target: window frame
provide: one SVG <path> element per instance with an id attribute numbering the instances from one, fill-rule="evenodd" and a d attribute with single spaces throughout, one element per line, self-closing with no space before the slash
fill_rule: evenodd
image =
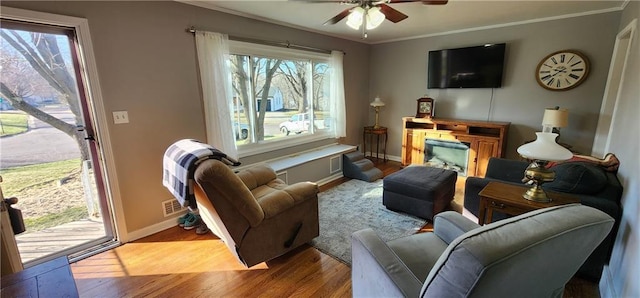
<path id="1" fill-rule="evenodd" d="M 229 40 L 229 49 L 230 55 L 244 55 L 252 57 L 254 56 L 287 60 L 309 60 L 311 69 L 310 75 L 313 75 L 314 62 L 321 62 L 330 64 L 331 55 L 327 54 L 273 46 L 259 44 L 241 41 Z M 298 135 L 293 135 L 274 140 L 254 142 L 255 139 L 254 134 L 255 129 L 253 129 L 249 137 L 252 141 L 251 143 L 239 145 L 236 139 L 236 146 L 239 157 L 244 157 L 273 151 L 323 140 L 334 138 L 335 126 L 328 130 L 314 130 L 312 125 L 308 134 Z M 309 105 L 311 111 L 315 112 L 315 107 L 312 99 Z M 311 86 L 308 91 L 313 93 L 313 86 Z M 309 116 L 311 122 L 314 120 L 314 116 Z M 231 100 L 229 104 L 233 104 Z M 313 83 L 313 80 L 308 81 Z"/>

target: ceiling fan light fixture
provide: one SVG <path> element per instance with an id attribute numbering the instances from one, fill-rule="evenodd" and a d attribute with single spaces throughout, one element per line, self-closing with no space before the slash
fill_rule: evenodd
<path id="1" fill-rule="evenodd" d="M 369 9 L 366 16 L 366 26 L 368 30 L 374 29 L 378 27 L 385 19 L 385 15 L 381 12 L 381 8 L 376 6 Z"/>
<path id="2" fill-rule="evenodd" d="M 351 12 L 347 18 L 347 20 L 346 24 L 351 28 L 355 30 L 358 30 L 362 24 L 365 11 L 362 7 L 356 7 L 351 10 Z"/>

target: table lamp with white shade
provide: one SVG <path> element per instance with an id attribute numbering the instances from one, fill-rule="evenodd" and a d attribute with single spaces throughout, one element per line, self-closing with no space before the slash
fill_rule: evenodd
<path id="1" fill-rule="evenodd" d="M 545 167 L 549 161 L 560 161 L 570 159 L 573 155 L 569 150 L 556 143 L 556 139 L 559 134 L 548 132 L 536 132 L 537 137 L 535 141 L 530 143 L 525 144 L 519 147 L 517 151 L 523 158 L 534 160 L 525 171 L 525 177 L 523 181 L 531 183 L 535 185 L 522 196 L 526 199 L 538 202 L 550 202 L 551 200 L 546 194 L 541 187 L 542 183 L 554 181 L 555 177 L 555 172 Z"/>
<path id="2" fill-rule="evenodd" d="M 564 127 L 568 125 L 568 114 L 567 110 L 555 108 L 545 110 L 542 123 L 543 127 L 543 132 L 536 132 L 536 140 L 521 146 L 516 150 L 521 156 L 533 161 L 526 170 L 523 181 L 534 185 L 531 189 L 527 190 L 523 196 L 525 199 L 538 202 L 550 202 L 551 200 L 540 186 L 544 183 L 553 181 L 555 178 L 555 172 L 546 168 L 549 161 L 560 161 L 570 159 L 573 155 L 570 151 L 556 142 L 556 138 L 560 135 L 553 132 L 553 128 Z"/>
<path id="3" fill-rule="evenodd" d="M 375 123 L 373 127 L 375 129 L 377 129 L 381 127 L 379 124 L 379 109 L 383 106 L 385 106 L 385 103 L 381 101 L 382 100 L 378 97 L 376 97 L 373 102 L 370 103 L 371 106 L 374 107 L 375 111 Z"/>
<path id="4" fill-rule="evenodd" d="M 558 106 L 554 108 L 546 108 L 543 117 L 542 125 L 543 127 L 543 132 L 558 132 L 552 130 L 555 128 L 560 128 L 568 126 L 568 110 L 564 109 L 560 109 Z"/>

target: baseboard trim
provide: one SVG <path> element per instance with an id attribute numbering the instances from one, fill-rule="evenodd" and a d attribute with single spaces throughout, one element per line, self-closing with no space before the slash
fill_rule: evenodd
<path id="1" fill-rule="evenodd" d="M 600 297 L 603 298 L 615 298 L 619 296 L 616 294 L 613 282 L 613 278 L 610 269 L 609 265 L 605 265 L 603 269 L 602 275 L 599 283 L 599 287 Z"/>
<path id="2" fill-rule="evenodd" d="M 344 173 L 340 172 L 315 182 L 320 186 L 324 185 L 333 181 L 341 178 L 345 176 L 342 174 Z"/>
<path id="3" fill-rule="evenodd" d="M 387 160 L 399 162 L 402 162 L 402 160 L 400 156 L 387 155 Z"/>
<path id="4" fill-rule="evenodd" d="M 174 217 L 156 224 L 128 233 L 128 238 L 126 242 L 131 242 L 151 235 L 165 230 L 177 226 L 177 217 Z M 196 232 L 194 231 L 188 231 L 191 232 Z"/>

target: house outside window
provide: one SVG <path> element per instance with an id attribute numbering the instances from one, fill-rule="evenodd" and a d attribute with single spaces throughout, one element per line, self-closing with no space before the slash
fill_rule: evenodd
<path id="1" fill-rule="evenodd" d="M 329 54 L 310 52 L 235 41 L 230 41 L 229 68 L 232 74 L 232 127 L 234 128 L 235 142 L 241 157 L 322 139 L 334 137 L 330 104 L 330 87 Z"/>

